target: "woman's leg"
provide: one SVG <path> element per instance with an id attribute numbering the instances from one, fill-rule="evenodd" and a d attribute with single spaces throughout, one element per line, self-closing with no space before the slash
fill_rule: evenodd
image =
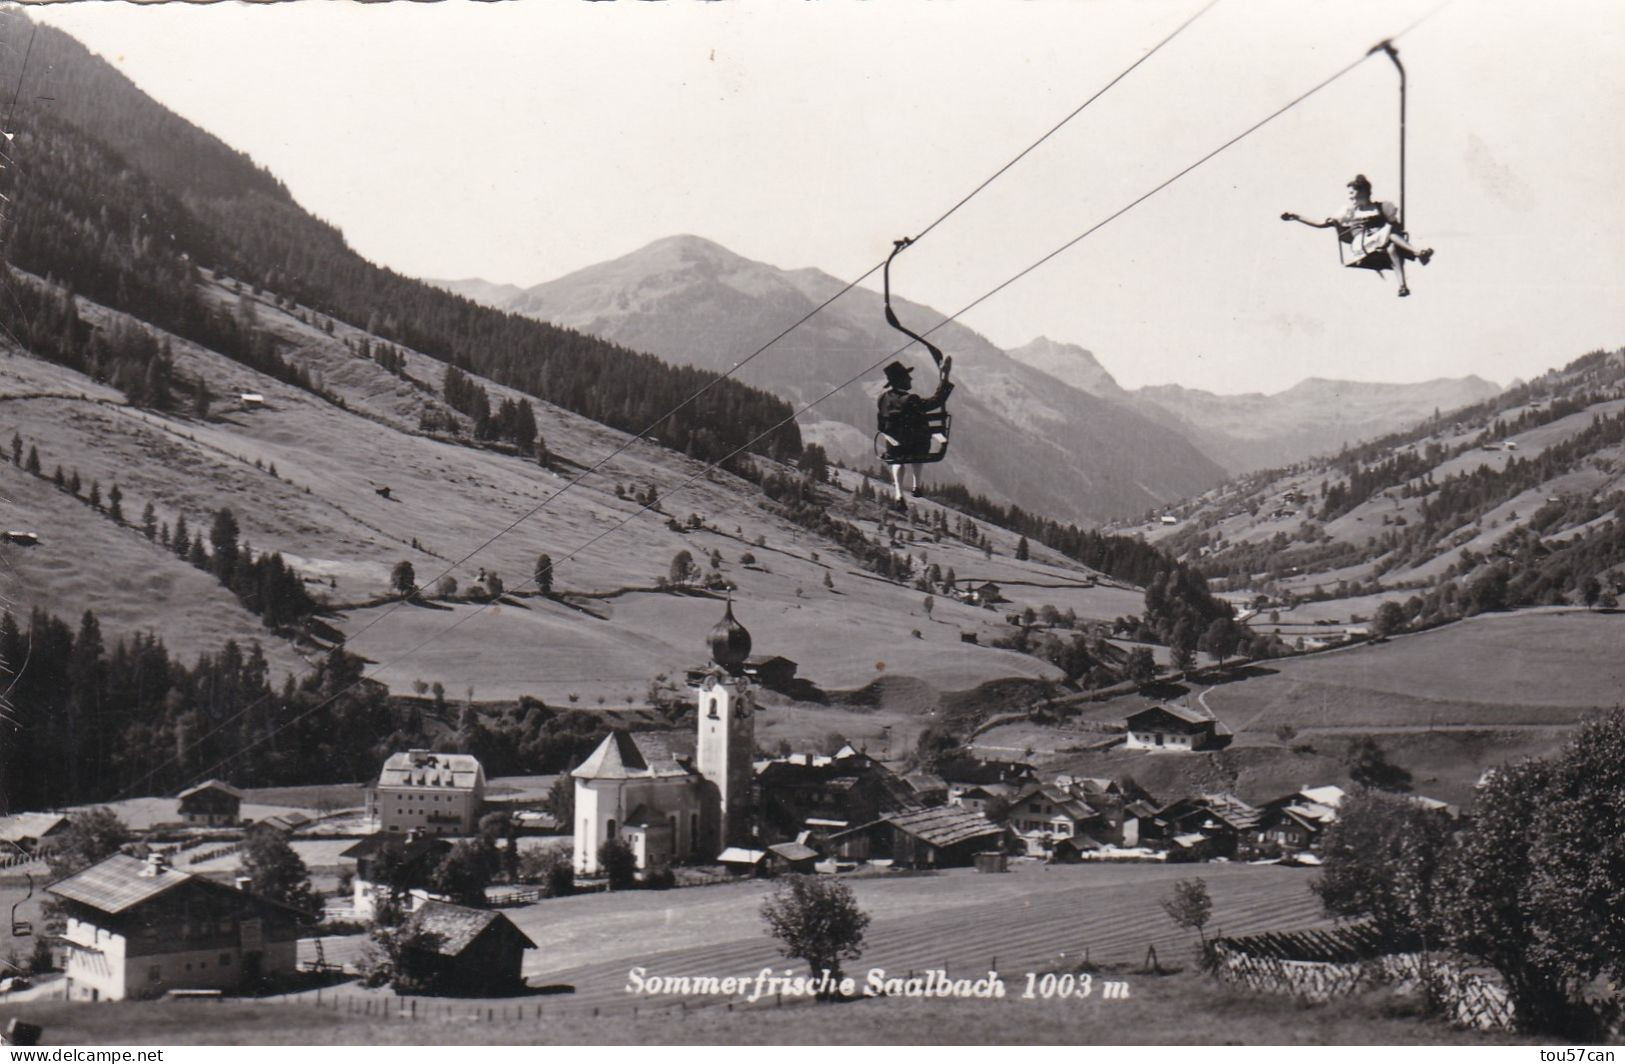
<path id="1" fill-rule="evenodd" d="M 903 466 L 900 464 L 892 464 L 888 466 L 893 480 L 894 490 L 894 499 L 897 501 L 902 501 L 904 494 L 901 479 Z"/>
<path id="2" fill-rule="evenodd" d="M 921 478 L 922 468 L 921 464 L 914 464 L 910 466 L 912 482 L 912 493 L 917 496 L 922 495 L 921 486 Z"/>
<path id="3" fill-rule="evenodd" d="M 1404 260 L 1405 256 L 1400 244 L 1397 240 L 1391 240 L 1387 248 L 1387 252 L 1393 269 L 1397 274 L 1399 285 L 1397 294 L 1402 297 L 1410 295 L 1406 281 L 1404 267 Z"/>

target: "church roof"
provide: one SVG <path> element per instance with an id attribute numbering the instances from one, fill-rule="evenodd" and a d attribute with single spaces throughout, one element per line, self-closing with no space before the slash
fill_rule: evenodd
<path id="1" fill-rule="evenodd" d="M 578 779 L 623 779 L 680 776 L 693 774 L 675 759 L 668 748 L 650 735 L 617 729 L 610 732 L 594 751 L 571 775 Z"/>

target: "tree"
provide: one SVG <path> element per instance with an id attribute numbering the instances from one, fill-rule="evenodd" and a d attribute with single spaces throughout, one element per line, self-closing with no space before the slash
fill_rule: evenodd
<path id="1" fill-rule="evenodd" d="M 935 603 L 934 596 L 927 594 L 923 600 L 923 606 L 924 612 L 928 619 L 932 616 Z"/>
<path id="2" fill-rule="evenodd" d="M 486 904 L 485 889 L 491 880 L 490 856 L 479 842 L 464 839 L 457 842 L 431 875 L 430 886 L 436 892 L 448 895 L 457 904 L 472 907 L 482 907 Z"/>
<path id="3" fill-rule="evenodd" d="M 677 587 L 685 586 L 696 574 L 696 570 L 691 552 L 682 549 L 672 558 L 669 568 L 668 579 L 672 586 Z"/>
<path id="4" fill-rule="evenodd" d="M 529 851 L 520 861 L 520 877 L 523 881 L 539 884 L 545 897 L 566 897 L 574 892 L 575 873 L 571 853 L 562 849 Z"/>
<path id="5" fill-rule="evenodd" d="M 209 541 L 212 548 L 213 566 L 216 577 L 223 583 L 229 583 L 234 571 L 238 554 L 239 527 L 233 511 L 228 508 L 221 508 L 214 514 L 209 535 Z"/>
<path id="6" fill-rule="evenodd" d="M 1386 601 L 1379 606 L 1374 621 L 1374 629 L 1379 636 L 1386 637 L 1400 631 L 1405 627 L 1406 618 L 1404 609 L 1398 602 Z"/>
<path id="7" fill-rule="evenodd" d="M 240 853 L 240 872 L 249 878 L 249 892 L 310 913 L 318 913 L 322 906 L 312 887 L 307 867 L 280 831 L 265 825 L 255 825 L 248 828 Z"/>
<path id="8" fill-rule="evenodd" d="M 1208 652 L 1218 659 L 1219 663 L 1223 664 L 1224 660 L 1234 654 L 1240 645 L 1242 633 L 1240 628 L 1232 618 L 1220 616 L 1212 621 L 1204 633 L 1202 640 Z"/>
<path id="9" fill-rule="evenodd" d="M 623 839 L 616 838 L 606 840 L 599 846 L 598 857 L 599 867 L 607 878 L 610 890 L 627 889 L 634 884 L 636 869 L 636 858 L 630 846 Z"/>
<path id="10" fill-rule="evenodd" d="M 414 593 L 416 586 L 415 570 L 410 560 L 402 560 L 394 566 L 391 575 L 391 588 L 402 597 L 409 597 Z"/>
<path id="11" fill-rule="evenodd" d="M 60 879 L 93 865 L 118 852 L 131 838 L 128 827 L 107 807 L 98 807 L 87 811 L 71 815 L 62 841 L 47 857 L 52 879 Z"/>
<path id="12" fill-rule="evenodd" d="M 1345 797 L 1336 820 L 1326 831 L 1320 848 L 1324 874 L 1310 885 L 1329 915 L 1366 918 L 1383 933 L 1393 937 L 1425 936 L 1437 942 L 1435 907 L 1437 902 L 1439 869 L 1451 835 L 1449 818 L 1411 800 L 1377 791 L 1365 791 Z"/>
<path id="13" fill-rule="evenodd" d="M 841 961 L 859 958 L 870 917 L 860 909 L 850 888 L 839 880 L 794 874 L 784 880 L 762 905 L 760 912 L 770 932 L 780 943 L 780 952 L 786 957 L 806 960 L 813 978 L 822 978 L 827 971 L 829 983 L 838 984 L 841 978 Z M 832 994 L 822 991 L 819 998 L 828 999 Z"/>
<path id="14" fill-rule="evenodd" d="M 1136 647 L 1130 654 L 1127 666 L 1128 679 L 1137 685 L 1142 686 L 1155 680 L 1158 671 L 1153 652 L 1148 647 Z"/>
<path id="15" fill-rule="evenodd" d="M 1199 877 L 1177 881 L 1173 886 L 1172 894 L 1160 900 L 1160 905 L 1175 925 L 1181 928 L 1196 931 L 1202 944 L 1206 944 L 1204 928 L 1211 916 L 1212 903 L 1204 880 Z"/>
<path id="16" fill-rule="evenodd" d="M 1625 980 L 1625 852 L 1620 841 L 1625 835 L 1625 713 L 1617 709 L 1606 718 L 1587 723 L 1555 758 L 1500 767 L 1478 792 L 1473 821 L 1445 869 L 1442 918 L 1451 945 L 1493 967 L 1502 976 L 1521 1026 L 1535 1031 L 1594 1041 L 1600 1034 L 1598 1016 L 1585 1002 L 1585 993 L 1601 975 L 1618 985 Z"/>
<path id="17" fill-rule="evenodd" d="M 544 801 L 544 806 L 553 817 L 557 826 L 568 833 L 573 828 L 575 808 L 575 780 L 566 772 L 560 775 L 553 783 Z"/>
<path id="18" fill-rule="evenodd" d="M 1344 762 L 1352 782 L 1361 787 L 1394 792 L 1402 792 L 1411 790 L 1411 773 L 1389 761 L 1385 751 L 1371 736 L 1360 736 L 1351 741 L 1345 753 Z"/>
<path id="19" fill-rule="evenodd" d="M 553 587 L 553 562 L 549 554 L 543 553 L 538 556 L 535 567 L 534 581 L 536 586 L 544 596 L 551 595 Z"/>
<path id="20" fill-rule="evenodd" d="M 149 501 L 143 509 L 142 522 L 143 533 L 149 541 L 155 541 L 158 537 L 158 524 L 154 505 Z"/>
<path id="21" fill-rule="evenodd" d="M 1021 536 L 1018 540 L 1015 552 L 1015 558 L 1022 561 L 1029 560 L 1030 556 L 1030 547 L 1026 536 Z"/>

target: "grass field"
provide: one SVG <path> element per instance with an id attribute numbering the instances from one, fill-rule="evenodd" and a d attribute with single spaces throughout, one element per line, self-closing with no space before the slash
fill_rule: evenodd
<path id="1" fill-rule="evenodd" d="M 992 729 L 976 738 L 976 747 L 990 756 L 1025 756 L 1049 770 L 1099 775 L 1129 774 L 1157 794 L 1177 794 L 1193 788 L 1234 791 L 1249 800 L 1266 800 L 1311 783 L 1348 783 L 1343 751 L 1354 735 L 1374 735 L 1393 760 L 1412 773 L 1416 790 L 1457 804 L 1468 801 L 1482 770 L 1508 760 L 1548 754 L 1563 743 L 1576 723 L 1619 704 L 1625 685 L 1625 662 L 1616 649 L 1625 644 L 1625 616 L 1575 609 L 1480 615 L 1458 623 L 1381 643 L 1257 664 L 1219 683 L 1188 682 L 1174 698 L 1209 710 L 1236 733 L 1231 749 L 1207 755 L 1159 755 L 1120 750 L 1084 754 L 1081 748 L 1102 738 L 1099 733 L 1022 721 Z M 1083 720 L 1118 721 L 1149 701 L 1136 695 L 1076 707 Z M 1283 743 L 1276 733 L 1285 724 L 1297 735 Z"/>
<path id="2" fill-rule="evenodd" d="M 1463 1036 L 1353 1007 L 1329 1008 L 1297 1026 L 1236 1023 L 1241 1013 L 1286 1018 L 1285 1003 L 1258 1001 L 1246 1006 L 1226 991 L 1189 976 L 1155 977 L 1137 973 L 1152 945 L 1165 968 L 1190 966 L 1191 936 L 1175 928 L 1157 905 L 1176 879 L 1201 876 L 1215 899 L 1211 931 L 1235 934 L 1323 924 L 1307 870 L 1265 866 L 1094 865 L 1049 867 L 1024 862 L 1002 877 L 968 871 L 848 879 L 862 907 L 873 916 L 862 958 L 848 969 L 859 976 L 875 966 L 896 974 L 943 967 L 956 977 L 980 976 L 995 967 L 1018 994 L 1025 974 L 1092 963 L 1131 983 L 1131 1001 L 941 1003 L 891 1000 L 842 1007 L 839 1038 L 856 1042 L 922 1038 L 931 1041 L 1239 1041 L 1458 1040 Z M 625 991 L 629 968 L 642 965 L 650 975 L 745 975 L 786 965 L 756 914 L 770 883 L 745 881 L 676 891 L 585 895 L 503 910 L 540 946 L 525 962 L 531 985 L 568 985 L 573 993 L 475 1001 L 417 1000 L 417 1022 L 378 1018 L 412 1006 L 388 993 L 341 987 L 338 1013 L 331 988 L 317 1009 L 314 993 L 248 1005 L 102 1007 L 100 1012 L 51 1002 L 16 1008 L 53 1030 L 53 1039 L 93 1042 L 118 1037 L 138 1042 L 235 1041 L 480 1042 L 602 1040 L 585 1021 L 599 1011 L 629 1040 L 717 1040 L 721 1023 L 735 1041 L 795 1041 L 814 1038 L 827 1013 L 807 1007 L 724 1010 L 717 1000 L 693 995 L 633 1001 Z M 325 941 L 328 960 L 350 960 L 360 948 L 359 936 Z M 103 1027 L 103 1015 L 129 1016 L 129 1023 Z M 1153 1025 L 1142 1021 L 1155 1012 L 1165 1017 Z"/>
<path id="3" fill-rule="evenodd" d="M 327 998 L 327 1005 L 176 1002 L 89 1005 L 54 1002 L 0 1007 L 0 1024 L 17 1014 L 45 1027 L 45 1044 L 445 1045 L 572 1044 L 668 1045 L 955 1044 L 1009 1046 L 1027 1044 L 1284 1045 L 1536 1045 L 1515 1036 L 1464 1031 L 1415 1017 L 1412 1003 L 1380 993 L 1315 1006 L 1291 998 L 1244 994 L 1187 971 L 1159 976 L 1119 969 L 1094 976 L 1128 983 L 1128 998 L 1106 1001 L 1099 993 L 1074 1001 L 1022 1000 L 1022 982 L 1010 985 L 1006 999 L 987 1001 L 878 998 L 837 1005 L 790 1003 L 740 1008 L 670 1009 L 646 1002 L 634 1016 L 629 1003 L 602 1015 L 554 1007 L 555 998 L 538 998 L 485 1007 L 441 1000 L 414 1019 L 346 1011 L 344 998 Z"/>

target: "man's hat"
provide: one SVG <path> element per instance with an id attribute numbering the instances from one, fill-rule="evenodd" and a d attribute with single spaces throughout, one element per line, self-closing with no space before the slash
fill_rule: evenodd
<path id="1" fill-rule="evenodd" d="M 884 368 L 884 372 L 889 384 L 896 385 L 900 384 L 905 387 L 911 384 L 912 369 L 898 361 L 894 361 Z"/>

